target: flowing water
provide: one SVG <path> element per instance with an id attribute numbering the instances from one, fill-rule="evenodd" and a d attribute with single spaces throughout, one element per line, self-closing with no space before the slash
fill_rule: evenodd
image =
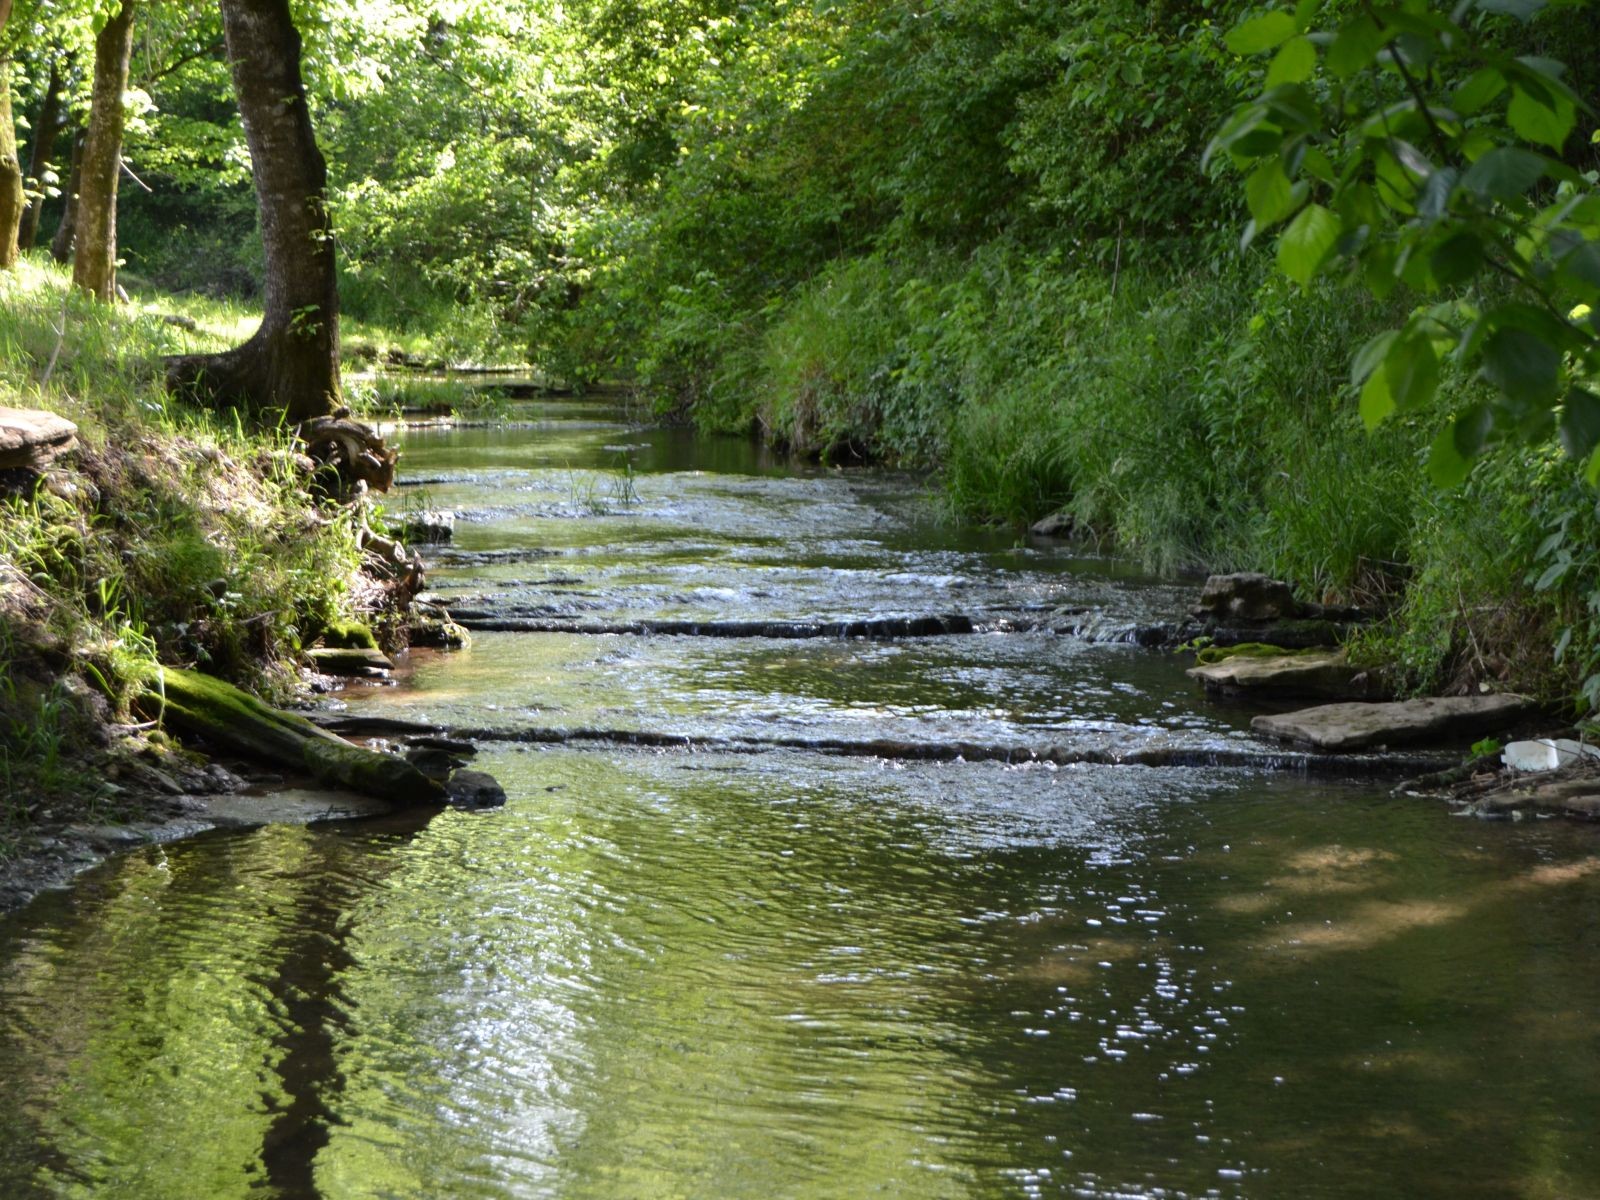
<path id="1" fill-rule="evenodd" d="M 1206 703 L 1170 655 L 1050 633 L 1052 614 L 1091 609 L 1106 629 L 1180 611 L 1192 591 L 1116 565 L 937 525 L 914 479 L 789 469 L 742 444 L 631 428 L 601 404 L 532 405 L 505 429 L 408 433 L 401 500 L 460 512 L 455 546 L 435 554 L 434 586 L 487 626 L 466 654 L 413 653 L 400 685 L 352 693 L 352 710 L 474 729 L 510 800 L 503 810 L 216 835 L 121 856 L 0 925 L 0 1196 L 742 1198 L 1145 1196 L 1554 1198 L 1600 1196 L 1600 851 L 1593 829 L 1554 822 L 1482 824 L 1368 783 L 1280 771 L 1248 734 L 1248 711 Z M 872 750 L 887 745 L 1087 748 L 1106 762 L 1165 747 L 1174 766 L 1015 763 Z M 974 632 L 878 639 L 798 635 L 853 620 L 957 615 Z"/>

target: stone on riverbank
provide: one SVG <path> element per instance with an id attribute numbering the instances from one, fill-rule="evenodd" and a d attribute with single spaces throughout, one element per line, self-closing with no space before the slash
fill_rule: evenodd
<path id="1" fill-rule="evenodd" d="M 1074 516 L 1063 509 L 1045 516 L 1031 525 L 1029 531 L 1035 537 L 1050 539 L 1064 539 L 1072 537 L 1075 531 L 1076 523 Z"/>
<path id="2" fill-rule="evenodd" d="M 1497 790 L 1470 803 L 1462 810 L 1464 814 L 1488 818 L 1514 816 L 1527 812 L 1600 820 L 1600 777 L 1589 774 L 1540 782 L 1531 786 L 1511 786 Z"/>
<path id="3" fill-rule="evenodd" d="M 43 472 L 56 457 L 72 448 L 76 441 L 77 425 L 53 412 L 0 406 L 0 471 L 21 470 Z"/>
<path id="4" fill-rule="evenodd" d="M 315 669 L 326 674 L 354 677 L 381 677 L 394 669 L 394 662 L 377 649 L 359 648 L 323 647 L 309 650 L 305 652 Z"/>
<path id="5" fill-rule="evenodd" d="M 1280 653 L 1273 655 L 1238 654 L 1189 669 L 1188 676 L 1201 682 L 1209 692 L 1231 695 L 1319 697 L 1334 700 L 1366 700 L 1377 696 L 1377 685 L 1369 673 L 1350 664 L 1346 652 L 1339 649 L 1293 654 Z"/>
<path id="6" fill-rule="evenodd" d="M 1288 619 L 1301 615 L 1301 607 L 1288 584 L 1259 573 L 1238 573 L 1209 576 L 1203 588 L 1193 615 L 1226 620 L 1265 621 Z"/>
<path id="7" fill-rule="evenodd" d="M 1257 717 L 1251 723 L 1256 732 L 1321 751 L 1344 752 L 1417 742 L 1475 738 L 1503 731 L 1534 710 L 1533 702 L 1518 695 L 1487 695 L 1483 696 L 1425 698 L 1398 702 L 1329 704 L 1292 713 Z"/>
<path id="8" fill-rule="evenodd" d="M 364 649 L 376 651 L 380 648 L 373 632 L 369 626 L 357 621 L 335 620 L 324 629 L 320 639 L 325 647 L 343 649 Z"/>
<path id="9" fill-rule="evenodd" d="M 453 512 L 421 511 L 408 514 L 400 518 L 395 527 L 396 535 L 400 541 L 409 545 L 426 544 L 444 544 L 452 542 L 455 519 Z"/>

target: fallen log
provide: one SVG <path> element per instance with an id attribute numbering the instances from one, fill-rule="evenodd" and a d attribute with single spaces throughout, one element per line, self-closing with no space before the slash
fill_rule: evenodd
<path id="1" fill-rule="evenodd" d="M 180 731 L 247 758 L 291 770 L 305 770 L 320 781 L 400 804 L 441 804 L 447 799 L 446 788 L 401 758 L 358 746 L 324 729 L 302 716 L 275 709 L 230 684 L 198 672 L 162 667 L 156 683 L 148 686 L 141 703 L 147 714 Z"/>

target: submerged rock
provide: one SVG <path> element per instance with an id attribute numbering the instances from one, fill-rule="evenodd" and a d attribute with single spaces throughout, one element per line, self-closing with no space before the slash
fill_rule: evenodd
<path id="1" fill-rule="evenodd" d="M 485 772 L 469 769 L 459 769 L 452 774 L 447 785 L 449 803 L 458 807 L 476 809 L 503 806 L 506 802 L 507 796 L 502 786 L 490 775 Z"/>
<path id="2" fill-rule="evenodd" d="M 1519 695 L 1489 695 L 1481 696 L 1424 698 L 1398 702 L 1329 704 L 1292 713 L 1257 717 L 1251 723 L 1256 732 L 1322 751 L 1344 752 L 1423 741 L 1475 738 L 1503 731 L 1534 710 L 1533 701 Z"/>

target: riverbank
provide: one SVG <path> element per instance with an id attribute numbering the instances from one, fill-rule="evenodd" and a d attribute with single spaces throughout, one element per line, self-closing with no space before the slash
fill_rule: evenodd
<path id="1" fill-rule="evenodd" d="M 47 414 L 62 436 L 0 479 L 0 857 L 10 877 L 58 876 L 102 851 L 113 826 L 144 828 L 150 837 L 195 827 L 215 797 L 239 790 L 241 771 L 212 766 L 171 739 L 140 696 L 161 688 L 161 667 L 197 667 L 279 703 L 332 684 L 314 674 L 306 650 L 317 644 L 376 637 L 390 650 L 405 645 L 410 559 L 382 537 L 384 514 L 370 504 L 337 502 L 317 480 L 318 464 L 285 431 L 252 429 L 233 417 L 193 409 L 168 397 L 162 384 L 161 356 L 220 348 L 247 335 L 251 316 L 235 307 L 195 298 L 137 295 L 125 305 L 99 306 L 71 290 L 65 272 L 30 261 L 0 278 L 0 409 Z M 418 346 L 357 328 L 353 338 L 368 348 Z"/>
<path id="2" fill-rule="evenodd" d="M 1266 261 L 1219 259 L 1136 263 L 1113 275 L 1098 264 L 1042 268 L 1039 248 L 999 239 L 970 253 L 874 254 L 833 262 L 781 301 L 719 328 L 695 324 L 702 338 L 656 366 L 689 416 L 708 429 L 756 429 L 771 442 L 825 462 L 882 461 L 933 473 L 955 518 L 1020 529 L 1051 514 L 1078 539 L 1163 572 L 1259 571 L 1293 581 L 1305 601 L 1359 604 L 1383 616 L 1351 646 L 1361 662 L 1390 669 L 1403 693 L 1468 693 L 1483 685 L 1578 704 L 1600 643 L 1586 600 L 1600 582 L 1599 525 L 1592 493 L 1558 445 L 1497 450 L 1454 492 L 1436 488 L 1421 465 L 1445 416 L 1479 399 L 1484 383 L 1447 372 L 1435 403 L 1366 431 L 1348 379 L 1348 362 L 1366 340 L 1404 314 L 1327 282 L 1302 290 L 1273 275 Z"/>

